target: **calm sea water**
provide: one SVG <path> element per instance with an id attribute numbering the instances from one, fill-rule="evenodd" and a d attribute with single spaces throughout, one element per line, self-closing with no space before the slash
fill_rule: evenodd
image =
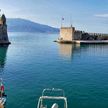
<path id="1" fill-rule="evenodd" d="M 0 48 L 0 77 L 3 77 L 5 85 L 6 91 L 7 96 L 8 94 L 6 108 L 36 108 L 39 96 L 40 96 L 43 89 L 46 88 L 63 88 L 68 99 L 68 104 L 69 108 L 108 108 L 108 45 L 72 45 L 58 44 L 53 42 L 58 36 L 58 34 L 47 34 L 25 33 L 9 33 L 10 39 L 12 43 L 8 48 Z"/>

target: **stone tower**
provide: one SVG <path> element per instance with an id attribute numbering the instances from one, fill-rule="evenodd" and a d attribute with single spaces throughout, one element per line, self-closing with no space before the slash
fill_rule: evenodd
<path id="1" fill-rule="evenodd" d="M 72 27 L 61 27 L 60 32 L 60 39 L 64 41 L 70 41 L 74 40 L 74 36 L 75 28 L 71 26 Z"/>
<path id="2" fill-rule="evenodd" d="M 10 43 L 8 38 L 7 29 L 6 18 L 4 14 L 3 13 L 0 17 L 0 45 L 9 45 Z"/>

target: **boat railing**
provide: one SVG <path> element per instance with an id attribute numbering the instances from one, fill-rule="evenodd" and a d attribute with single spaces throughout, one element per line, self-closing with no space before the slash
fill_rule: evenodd
<path id="1" fill-rule="evenodd" d="M 55 88 L 51 89 L 44 89 L 42 93 L 42 95 L 39 99 L 38 103 L 37 108 L 46 108 L 48 107 L 43 107 L 42 102 L 44 102 L 42 101 L 46 99 L 49 100 L 63 100 L 64 102 L 64 108 L 67 108 L 67 98 L 65 96 L 64 90 L 60 89 L 56 89 Z M 54 96 L 48 95 L 50 96 L 46 95 L 45 96 L 45 92 L 62 92 L 62 95 L 58 96 Z"/>
<path id="2" fill-rule="evenodd" d="M 45 92 L 61 92 L 63 97 L 64 96 L 65 96 L 64 90 L 60 89 L 53 88 L 51 89 L 47 88 L 49 89 L 44 89 L 42 93 L 42 96 L 45 96 Z"/>

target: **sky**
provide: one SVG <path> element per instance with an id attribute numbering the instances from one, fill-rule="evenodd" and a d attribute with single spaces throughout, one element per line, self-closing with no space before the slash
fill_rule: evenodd
<path id="1" fill-rule="evenodd" d="M 54 27 L 60 27 L 62 22 L 62 26 L 70 26 L 71 24 L 76 27 L 77 30 L 81 30 L 89 32 L 95 32 L 104 33 L 108 33 L 108 0 L 0 0 L 0 7 L 2 11 L 6 16 L 8 18 L 21 18 L 28 19 L 35 22 L 48 25 Z M 65 19 L 62 21 L 62 16 Z"/>

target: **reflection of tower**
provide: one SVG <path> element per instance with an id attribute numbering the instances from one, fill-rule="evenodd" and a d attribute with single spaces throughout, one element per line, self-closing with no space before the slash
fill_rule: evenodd
<path id="1" fill-rule="evenodd" d="M 7 51 L 8 47 L 0 47 L 0 73 L 3 71 L 5 64 Z"/>
<path id="2" fill-rule="evenodd" d="M 80 48 L 80 44 L 76 45 L 78 44 L 58 44 L 59 46 L 59 50 L 60 54 L 62 57 L 66 57 L 71 59 L 71 58 L 74 53 L 74 51 Z"/>

